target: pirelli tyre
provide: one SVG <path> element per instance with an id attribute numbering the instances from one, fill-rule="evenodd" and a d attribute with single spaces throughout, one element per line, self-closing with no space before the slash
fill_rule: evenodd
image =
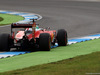
<path id="1" fill-rule="evenodd" d="M 45 51 L 50 51 L 51 47 L 51 39 L 50 34 L 46 33 L 41 33 L 39 37 L 39 46 L 40 50 Z"/>
<path id="2" fill-rule="evenodd" d="M 0 34 L 0 51 L 10 51 L 9 45 L 10 39 L 10 35 L 8 34 Z"/>
<path id="3" fill-rule="evenodd" d="M 63 29 L 59 29 L 57 33 L 57 38 L 58 46 L 66 46 L 68 42 L 68 40 L 67 37 L 68 39 L 67 35 L 67 31 Z"/>

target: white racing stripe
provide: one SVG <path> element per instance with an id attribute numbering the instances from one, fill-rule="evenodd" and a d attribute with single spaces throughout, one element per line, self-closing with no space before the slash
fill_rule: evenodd
<path id="1" fill-rule="evenodd" d="M 77 41 L 71 41 L 73 42 L 69 41 L 68 44 L 69 45 L 77 43 Z"/>
<path id="2" fill-rule="evenodd" d="M 5 58 L 14 56 L 16 55 L 12 55 L 6 54 L 8 55 L 2 54 L 4 55 L 0 55 L 0 59 L 3 58 Z"/>

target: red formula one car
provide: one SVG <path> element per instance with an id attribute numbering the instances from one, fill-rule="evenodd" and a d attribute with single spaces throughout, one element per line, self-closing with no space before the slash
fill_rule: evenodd
<path id="1" fill-rule="evenodd" d="M 59 29 L 57 33 L 55 30 L 50 30 L 41 28 L 37 28 L 37 26 L 35 21 L 33 18 L 33 21 L 28 23 L 12 23 L 11 26 L 11 34 L 12 35 L 8 34 L 3 33 L 5 34 L 0 34 L 0 51 L 9 51 L 11 47 L 12 48 L 15 48 L 23 50 L 33 49 L 32 50 L 36 48 L 38 48 L 40 50 L 50 51 L 51 46 L 54 45 L 55 45 L 56 41 L 58 44 L 58 46 L 66 46 L 67 44 L 67 40 L 68 42 L 67 37 L 67 32 L 63 29 Z M 16 34 L 13 30 L 15 28 L 24 28 L 24 30 L 19 31 L 18 30 Z"/>

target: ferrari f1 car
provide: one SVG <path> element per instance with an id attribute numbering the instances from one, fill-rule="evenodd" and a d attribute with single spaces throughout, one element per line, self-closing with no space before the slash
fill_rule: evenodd
<path id="1" fill-rule="evenodd" d="M 40 28 L 38 28 L 34 19 L 30 22 L 28 23 L 12 23 L 11 26 L 11 34 L 12 35 L 8 34 L 3 33 L 5 34 L 0 34 L 0 51 L 10 51 L 10 48 L 15 48 L 23 50 L 27 50 L 30 49 L 35 50 L 33 49 L 38 48 L 40 50 L 50 51 L 51 46 L 55 45 L 55 43 L 58 43 L 58 46 L 66 46 L 67 44 L 67 40 L 68 42 L 67 37 L 67 32 L 63 29 L 59 29 L 57 33 L 56 30 L 52 30 Z M 15 28 L 24 28 L 24 30 L 17 31 L 17 33 L 16 33 L 12 30 Z"/>

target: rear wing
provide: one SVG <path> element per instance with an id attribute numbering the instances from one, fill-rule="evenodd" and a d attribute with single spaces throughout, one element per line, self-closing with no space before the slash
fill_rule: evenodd
<path id="1" fill-rule="evenodd" d="M 11 28 L 32 28 L 33 23 L 12 23 L 11 26 Z"/>
<path id="2" fill-rule="evenodd" d="M 35 26 L 36 26 L 35 20 L 36 21 L 38 20 L 36 19 L 29 19 L 33 21 L 32 22 L 26 23 L 13 23 L 11 24 L 11 28 L 31 28 Z"/>
<path id="3" fill-rule="evenodd" d="M 36 26 L 35 19 L 32 19 L 33 21 L 29 23 L 12 23 L 11 26 L 11 35 L 12 37 L 13 33 L 12 29 L 15 28 L 32 28 L 33 39 L 34 37 L 35 39 L 35 30 Z"/>

